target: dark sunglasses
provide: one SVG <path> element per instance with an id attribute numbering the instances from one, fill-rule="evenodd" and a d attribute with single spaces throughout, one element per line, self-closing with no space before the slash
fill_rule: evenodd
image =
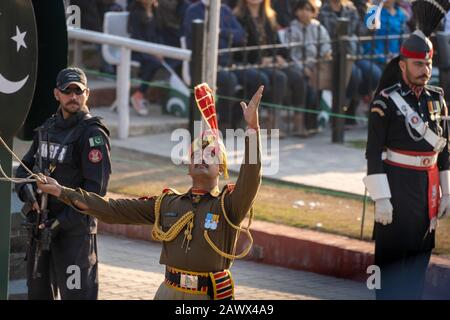
<path id="1" fill-rule="evenodd" d="M 78 87 L 75 88 L 73 88 L 59 89 L 60 92 L 65 95 L 69 95 L 73 93 L 75 93 L 77 95 L 81 95 L 86 91 Z"/>

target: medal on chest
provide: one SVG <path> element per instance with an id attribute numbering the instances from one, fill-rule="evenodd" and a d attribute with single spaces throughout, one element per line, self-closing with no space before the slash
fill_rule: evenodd
<path id="1" fill-rule="evenodd" d="M 212 213 L 208 213 L 205 218 L 204 228 L 208 230 L 216 230 L 219 222 L 219 215 L 216 215 Z"/>
<path id="2" fill-rule="evenodd" d="M 437 120 L 439 121 L 441 117 L 441 113 L 440 115 L 441 109 L 440 102 L 436 100 L 428 100 L 427 106 L 428 104 L 428 110 L 430 115 L 430 119 L 433 121 Z"/>

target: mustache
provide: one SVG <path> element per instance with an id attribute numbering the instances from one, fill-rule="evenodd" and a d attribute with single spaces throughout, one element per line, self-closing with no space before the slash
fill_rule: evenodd
<path id="1" fill-rule="evenodd" d="M 203 160 L 201 164 L 195 164 L 195 166 L 193 167 L 198 168 L 200 166 L 205 166 L 203 167 L 209 168 L 209 166 L 210 165 L 206 164 Z"/>
<path id="2" fill-rule="evenodd" d="M 75 100 L 71 100 L 65 104 L 66 106 L 70 104 L 75 104 L 79 106 L 81 104 L 77 103 L 79 102 Z"/>

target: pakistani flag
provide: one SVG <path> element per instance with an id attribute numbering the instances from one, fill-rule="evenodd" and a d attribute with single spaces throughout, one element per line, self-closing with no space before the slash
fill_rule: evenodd
<path id="1" fill-rule="evenodd" d="M 94 147 L 104 145 L 104 144 L 102 136 L 94 136 L 96 137 L 91 137 L 89 140 L 90 147 Z"/>

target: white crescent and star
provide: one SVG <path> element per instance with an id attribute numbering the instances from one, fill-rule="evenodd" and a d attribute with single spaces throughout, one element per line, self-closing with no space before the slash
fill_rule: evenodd
<path id="1" fill-rule="evenodd" d="M 26 35 L 27 32 L 25 32 L 21 33 L 18 26 L 16 26 L 16 35 L 13 37 L 10 38 L 15 41 L 17 46 L 17 51 L 18 53 L 21 47 L 27 48 L 27 46 L 24 39 Z"/>
<path id="2" fill-rule="evenodd" d="M 11 81 L 7 79 L 0 73 L 0 94 L 12 94 L 17 92 L 23 88 L 29 77 L 29 75 L 17 82 Z M 26 49 L 28 48 L 25 42 L 25 37 L 28 32 L 20 32 L 19 26 L 16 26 L 16 35 L 10 38 L 16 42 L 16 49 L 18 53 L 22 47 Z M 1 12 L 0 15 L 1 17 Z"/>

